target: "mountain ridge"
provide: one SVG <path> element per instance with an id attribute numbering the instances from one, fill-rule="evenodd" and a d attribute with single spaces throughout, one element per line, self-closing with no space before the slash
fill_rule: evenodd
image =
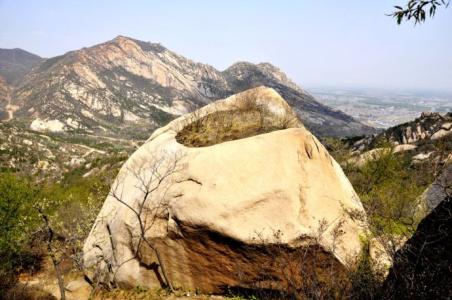
<path id="1" fill-rule="evenodd" d="M 35 130 L 45 130 L 84 131 L 90 133 L 125 136 L 132 134 L 142 137 L 148 136 L 152 130 L 182 114 L 189 112 L 211 102 L 251 88 L 263 85 L 273 88 L 285 98 L 305 124 L 318 135 L 355 135 L 373 132 L 373 129 L 358 122 L 349 116 L 321 104 L 287 77 L 280 69 L 268 63 L 253 64 L 246 62 L 237 62 L 221 72 L 210 65 L 193 61 L 172 51 L 157 43 L 145 42 L 122 36 L 118 36 L 112 40 L 44 60 L 33 68 L 21 85 L 13 91 L 14 105 L 21 107 L 16 113 L 17 117 L 26 120 Z M 57 122 L 58 126 L 47 126 L 49 121 Z"/>

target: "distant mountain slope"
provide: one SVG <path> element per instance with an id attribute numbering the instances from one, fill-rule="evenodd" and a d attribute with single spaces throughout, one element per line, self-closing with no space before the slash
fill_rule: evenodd
<path id="1" fill-rule="evenodd" d="M 26 118 L 34 130 L 75 130 L 107 135 L 145 137 L 149 136 L 152 130 L 177 116 L 193 110 L 210 102 L 253 87 L 264 85 L 275 88 L 293 107 L 307 127 L 321 135 L 355 135 L 373 132 L 373 129 L 358 122 L 343 113 L 338 112 L 320 104 L 290 80 L 277 68 L 269 64 L 238 63 L 222 72 L 208 65 L 194 62 L 169 50 L 158 44 L 144 42 L 120 36 L 108 42 L 68 53 L 64 55 L 45 60 L 30 73 L 26 81 L 13 93 L 14 104 L 21 108 L 14 116 L 21 118 Z"/>
<path id="2" fill-rule="evenodd" d="M 231 89 L 235 92 L 239 92 L 251 88 L 262 85 L 274 88 L 294 109 L 297 114 L 306 126 L 312 131 L 318 135 L 323 136 L 354 136 L 362 134 L 369 134 L 377 131 L 355 120 L 350 116 L 340 111 L 331 108 L 318 102 L 309 94 L 294 83 L 278 68 L 268 63 L 253 64 L 245 62 L 241 62 L 235 64 L 223 72 Z"/>
<path id="3" fill-rule="evenodd" d="M 10 85 L 14 85 L 19 83 L 23 78 L 32 68 L 35 65 L 41 60 L 41 57 L 21 49 L 16 48 L 14 49 L 0 49 L 0 74 L 6 81 Z"/>
<path id="4" fill-rule="evenodd" d="M 3 120 L 8 118 L 8 114 L 7 113 L 6 108 L 9 103 L 9 87 L 6 82 L 4 78 L 1 75 L 0 77 L 0 120 Z"/>

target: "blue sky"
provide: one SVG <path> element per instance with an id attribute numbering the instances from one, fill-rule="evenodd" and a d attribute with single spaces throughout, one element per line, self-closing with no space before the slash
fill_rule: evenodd
<path id="1" fill-rule="evenodd" d="M 394 20 L 384 14 L 391 12 L 394 5 L 406 3 L 405 1 L 377 0 L 267 1 L 263 0 L 193 1 L 188 0 L 136 1 L 93 0 L 89 1 L 49 1 L 0 0 L 0 48 L 10 48 L 19 47 L 45 57 L 49 57 L 109 40 L 118 35 L 124 35 L 146 41 L 158 42 L 170 49 L 196 61 L 207 63 L 221 70 L 237 61 L 270 62 L 278 66 L 303 87 L 357 87 L 414 89 L 452 91 L 452 8 L 438 10 L 436 18 L 420 26 L 409 24 L 397 26 Z"/>

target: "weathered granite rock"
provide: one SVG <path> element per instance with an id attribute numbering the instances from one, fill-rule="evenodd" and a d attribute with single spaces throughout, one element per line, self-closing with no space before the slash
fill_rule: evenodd
<path id="1" fill-rule="evenodd" d="M 230 287 L 252 288 L 257 285 L 266 288 L 283 288 L 286 274 L 293 274 L 291 280 L 302 282 L 314 274 L 323 278 L 339 273 L 352 263 L 361 251 L 360 236 L 365 230 L 364 220 L 352 216 L 365 215 L 361 202 L 340 167 L 323 146 L 295 117 L 287 103 L 272 89 L 261 87 L 241 93 L 211 104 L 191 114 L 178 118 L 155 132 L 129 159 L 122 168 L 84 246 L 85 265 L 92 270 L 91 277 L 106 284 L 115 284 L 121 287 L 145 286 L 150 287 L 164 285 L 166 276 L 173 286 L 208 292 L 221 292 Z M 284 129 L 203 147 L 189 147 L 179 143 L 176 137 L 184 128 L 201 120 L 206 116 L 218 112 L 232 113 L 250 108 L 250 98 L 256 107 L 264 107 L 270 118 L 286 125 Z M 287 265 L 278 265 L 281 260 L 288 261 Z M 141 232 L 139 218 L 145 229 Z"/>

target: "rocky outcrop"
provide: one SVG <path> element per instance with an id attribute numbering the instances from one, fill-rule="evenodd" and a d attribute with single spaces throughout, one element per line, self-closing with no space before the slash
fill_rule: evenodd
<path id="1" fill-rule="evenodd" d="M 451 154 L 452 136 L 452 113 L 422 113 L 421 116 L 413 121 L 392 127 L 376 135 L 372 136 L 343 139 L 346 146 L 350 151 L 352 156 L 347 162 L 354 164 L 358 166 L 363 166 L 366 162 L 380 158 L 382 153 L 387 153 L 392 152 L 402 159 L 410 159 L 413 167 L 419 168 L 423 167 L 432 169 L 433 165 L 440 166 L 447 164 Z M 422 211 L 421 218 L 425 216 L 425 212 Z M 424 207 L 419 210 L 424 211 Z"/>
<path id="2" fill-rule="evenodd" d="M 382 288 L 383 299 L 451 299 L 452 295 L 452 272 L 451 268 L 452 264 L 452 257 L 450 253 L 452 246 L 452 200 L 450 196 L 443 199 L 439 204 L 426 218 L 422 220 L 414 234 L 396 254 L 393 266 Z"/>
<path id="3" fill-rule="evenodd" d="M 16 117 L 24 118 L 29 122 L 38 119 L 48 122 L 59 122 L 65 131 L 76 130 L 105 135 L 148 137 L 150 131 L 165 124 L 172 119 L 203 106 L 211 102 L 248 89 L 263 85 L 274 88 L 289 102 L 306 126 L 318 134 L 327 135 L 355 135 L 373 132 L 373 129 L 358 122 L 346 115 L 321 104 L 290 80 L 277 68 L 267 63 L 262 64 L 238 63 L 222 72 L 208 65 L 194 62 L 167 49 L 159 44 L 148 43 L 121 36 L 102 44 L 68 53 L 62 56 L 47 59 L 34 69 L 22 86 L 15 90 L 13 98 L 16 105 L 22 107 Z"/>
<path id="4" fill-rule="evenodd" d="M 385 131 L 383 134 L 387 140 L 400 144 L 409 144 L 428 139 L 437 139 L 446 135 L 450 131 L 452 123 L 452 113 L 440 114 L 441 113 L 423 112 L 420 117 L 411 122 L 405 123 L 391 128 Z"/>
<path id="5" fill-rule="evenodd" d="M 332 277 L 339 279 L 341 273 L 354 262 L 361 250 L 360 237 L 365 231 L 363 219 L 355 216 L 365 215 L 361 202 L 341 169 L 320 142 L 297 120 L 287 103 L 272 89 L 261 87 L 241 93 L 211 104 L 173 121 L 156 131 L 129 159 L 123 166 L 84 246 L 84 261 L 92 279 L 122 287 L 144 286 L 149 287 L 165 285 L 166 279 L 175 287 L 213 293 L 223 292 L 230 288 L 287 289 L 291 283 L 307 284 L 308 279 L 316 276 L 317 283 Z M 243 137 L 238 133 L 231 139 L 214 144 L 209 140 L 209 146 L 194 146 L 178 136 L 182 131 L 199 139 L 199 132 L 209 137 L 215 136 L 215 131 L 205 129 L 206 123 L 221 127 L 229 120 L 226 116 L 255 110 L 265 113 L 257 118 L 261 124 L 272 124 L 265 133 Z M 244 119 L 254 118 L 254 114 L 247 114 L 241 119 L 247 129 L 255 123 Z M 237 124 L 229 124 L 230 128 L 236 128 Z M 221 116 L 212 121 L 213 116 Z"/>
<path id="6" fill-rule="evenodd" d="M 432 141 L 448 137 L 452 132 L 452 112 L 446 113 L 423 112 L 420 117 L 410 122 L 404 123 L 387 129 L 377 135 L 361 138 L 349 139 L 348 141 L 353 151 L 364 151 L 378 147 L 382 144 L 389 143 L 396 147 L 399 145 L 415 145 Z"/>
<path id="7" fill-rule="evenodd" d="M 431 137 L 432 140 L 437 140 L 445 137 L 451 134 L 452 134 L 452 122 L 448 122 L 442 124 L 440 129 L 435 132 Z"/>
<path id="8" fill-rule="evenodd" d="M 402 144 L 396 146 L 392 148 L 376 148 L 362 153 L 354 152 L 352 157 L 347 160 L 347 163 L 355 165 L 359 167 L 364 166 L 368 162 L 380 159 L 383 156 L 389 154 L 394 154 L 398 153 L 409 152 L 416 149 L 417 147 L 416 145 L 408 144 Z"/>

